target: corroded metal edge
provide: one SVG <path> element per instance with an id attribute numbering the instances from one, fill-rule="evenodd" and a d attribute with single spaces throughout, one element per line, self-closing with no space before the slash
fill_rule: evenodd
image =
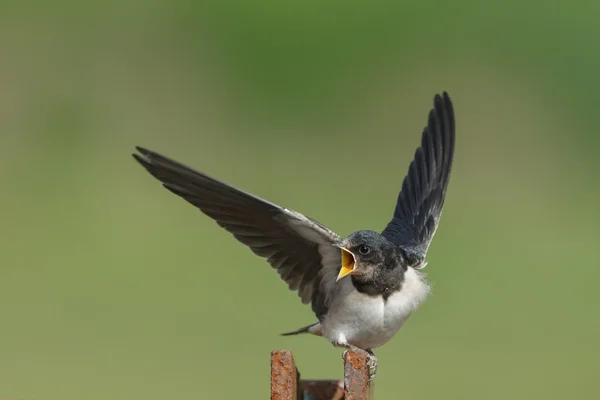
<path id="1" fill-rule="evenodd" d="M 297 384 L 299 376 L 291 351 L 287 350 L 276 350 L 271 352 L 271 400 L 297 400 L 298 388 Z"/>

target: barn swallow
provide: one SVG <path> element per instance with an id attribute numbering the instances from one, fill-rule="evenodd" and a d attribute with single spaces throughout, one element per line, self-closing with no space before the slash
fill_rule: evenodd
<path id="1" fill-rule="evenodd" d="M 297 212 L 262 199 L 204 174 L 152 151 L 137 146 L 138 154 L 133 154 L 135 159 L 166 188 L 198 208 L 271 265 L 292 291 L 297 291 L 303 304 L 310 303 L 318 322 L 282 335 L 307 333 L 324 337 L 335 346 L 366 351 L 369 355 L 371 378 L 375 375 L 377 360 L 371 350 L 388 342 L 427 296 L 430 289 L 421 270 L 426 264 L 425 258 L 430 244 L 438 226 L 451 173 L 455 143 L 455 120 L 453 107 L 448 93 L 434 96 L 434 107 L 429 111 L 428 121 L 399 193 L 391 220 L 381 233 L 368 230 L 358 230 L 344 239 L 317 221 Z"/>

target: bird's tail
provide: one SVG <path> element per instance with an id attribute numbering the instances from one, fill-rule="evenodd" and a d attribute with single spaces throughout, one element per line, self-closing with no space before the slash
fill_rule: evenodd
<path id="1" fill-rule="evenodd" d="M 281 336 L 288 336 L 306 333 L 310 333 L 318 335 L 320 335 L 320 331 L 319 326 L 318 328 L 319 323 L 315 323 L 298 329 L 290 332 L 282 333 Z"/>

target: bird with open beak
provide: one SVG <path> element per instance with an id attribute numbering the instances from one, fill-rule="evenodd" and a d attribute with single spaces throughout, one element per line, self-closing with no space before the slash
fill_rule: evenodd
<path id="1" fill-rule="evenodd" d="M 390 340 L 416 308 L 425 300 L 430 289 L 419 269 L 425 268 L 427 251 L 438 226 L 450 177 L 455 145 L 455 123 L 453 105 L 446 92 L 434 97 L 434 106 L 429 113 L 428 121 L 399 193 L 391 220 L 382 233 L 366 230 L 356 231 L 344 239 L 318 222 L 297 212 L 274 204 L 215 179 L 152 151 L 138 147 L 139 154 L 134 154 L 135 159 L 169 190 L 198 208 L 271 265 L 292 290 L 296 291 L 304 304 L 310 303 L 317 318 L 317 322 L 284 335 L 307 333 L 324 337 L 336 346 L 369 352 L 371 378 L 375 375 L 377 360 L 371 351 Z"/>

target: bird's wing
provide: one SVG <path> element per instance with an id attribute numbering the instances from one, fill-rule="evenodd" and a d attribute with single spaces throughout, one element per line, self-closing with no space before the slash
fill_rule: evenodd
<path id="1" fill-rule="evenodd" d="M 256 254 L 266 259 L 288 285 L 291 290 L 296 290 L 304 305 L 314 300 L 313 309 L 318 316 L 321 312 L 324 305 L 318 305 L 323 294 L 318 293 L 321 279 L 319 273 L 323 268 L 337 271 L 341 266 L 341 251 L 333 245 L 342 240 L 338 235 L 317 222 L 299 213 L 279 206 L 240 190 L 154 152 L 137 147 L 141 155 L 133 154 L 134 158 L 156 178 L 162 182 L 164 187 L 194 205 L 228 231 L 239 241 L 247 246 Z"/>
<path id="2" fill-rule="evenodd" d="M 381 234 L 386 238 L 403 249 L 411 265 L 417 267 L 423 264 L 429 246 L 438 226 L 451 173 L 455 143 L 455 122 L 453 106 L 448 95 L 445 91 L 442 96 L 436 95 L 434 99 L 434 106 L 429 115 L 428 123 L 423 132 L 421 145 L 416 151 L 414 158 L 409 167 L 408 174 L 404 179 L 392 220 Z"/>

